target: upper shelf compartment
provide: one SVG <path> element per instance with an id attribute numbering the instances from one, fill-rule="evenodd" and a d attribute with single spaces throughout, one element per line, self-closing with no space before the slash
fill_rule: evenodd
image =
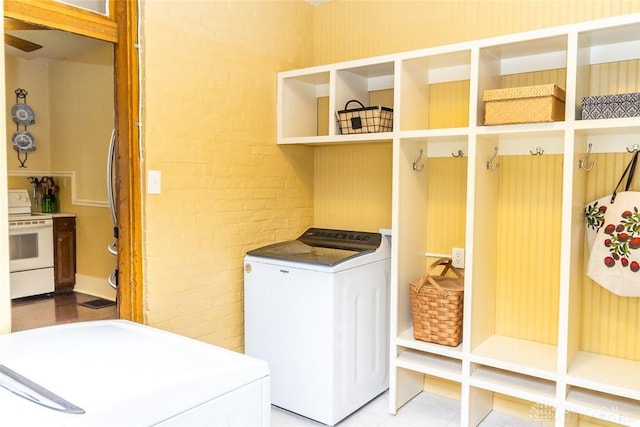
<path id="1" fill-rule="evenodd" d="M 336 116 L 337 111 L 344 110 L 349 100 L 357 100 L 365 106 L 379 105 L 393 109 L 395 64 L 393 60 L 356 61 L 289 72 L 279 73 L 278 79 L 279 87 L 278 144 L 297 143 L 360 142 L 392 139 L 389 132 L 342 135 Z M 353 103 L 348 106 L 349 109 L 358 108 L 357 104 Z"/>
<path id="2" fill-rule="evenodd" d="M 508 43 L 481 47 L 479 54 L 477 103 L 477 126 L 483 126 L 485 111 L 482 96 L 485 90 L 510 88 L 515 87 L 548 84 L 554 84 L 562 89 L 566 89 L 567 45 L 567 34 L 512 41 Z"/>
<path id="3" fill-rule="evenodd" d="M 301 71 L 280 73 L 278 77 L 278 142 L 280 143 L 289 139 L 305 138 L 323 136 L 319 130 L 319 113 L 318 109 L 322 99 L 326 99 L 329 95 L 330 77 L 331 72 L 327 69 L 316 68 Z"/>
<path id="4" fill-rule="evenodd" d="M 469 122 L 469 92 L 471 60 L 471 50 L 447 52 L 435 52 L 431 54 L 404 59 L 401 63 L 400 96 L 400 130 L 405 131 L 410 130 L 467 127 Z"/>
<path id="5" fill-rule="evenodd" d="M 588 107 L 583 118 L 582 110 L 583 98 L 588 97 L 625 94 L 640 92 L 640 23 L 636 22 L 620 26 L 582 31 L 578 33 L 578 46 L 576 84 L 576 119 L 580 120 L 607 119 L 623 119 L 621 123 L 625 121 L 637 121 L 637 110 L 638 100 L 630 102 L 635 105 L 633 112 L 628 107 L 628 98 L 617 98 L 609 97 L 606 101 L 602 99 L 591 98 L 586 102 L 595 104 Z"/>

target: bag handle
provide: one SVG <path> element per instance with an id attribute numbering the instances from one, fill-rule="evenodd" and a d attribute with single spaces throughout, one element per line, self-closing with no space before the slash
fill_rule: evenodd
<path id="1" fill-rule="evenodd" d="M 431 264 L 423 275 L 418 281 L 418 285 L 417 289 L 418 293 L 424 285 L 428 282 L 436 288 L 442 296 L 446 298 L 449 294 L 431 277 L 431 273 L 437 266 L 444 265 L 444 268 L 441 275 L 444 275 L 450 270 L 454 272 L 459 279 L 464 279 L 463 273 L 459 271 L 456 267 L 453 267 L 451 258 L 440 258 Z"/>
<path id="2" fill-rule="evenodd" d="M 616 186 L 612 195 L 610 203 L 614 203 L 615 199 L 617 195 L 617 191 L 626 175 L 627 177 L 627 181 L 625 187 L 625 191 L 628 191 L 630 187 L 635 171 L 639 152 L 639 150 L 636 150 L 633 157 L 625 169 L 618 182 Z"/>
<path id="3" fill-rule="evenodd" d="M 350 99 L 352 100 L 347 101 L 345 105 L 345 110 L 347 110 L 350 103 L 354 102 L 358 104 L 363 108 L 366 108 L 361 102 L 355 99 Z"/>

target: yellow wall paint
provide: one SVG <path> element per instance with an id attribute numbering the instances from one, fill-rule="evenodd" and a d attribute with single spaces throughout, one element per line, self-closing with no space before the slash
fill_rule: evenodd
<path id="1" fill-rule="evenodd" d="M 146 323 L 236 350 L 243 348 L 243 256 L 248 250 L 278 241 L 295 238 L 313 223 L 313 148 L 301 146 L 277 146 L 276 141 L 276 72 L 313 65 L 313 7 L 301 1 L 289 2 L 255 1 L 174 2 L 142 2 L 144 61 L 142 76 L 144 89 L 143 134 L 144 168 L 162 171 L 162 194 L 143 196 L 144 314 Z"/>
<path id="2" fill-rule="evenodd" d="M 380 228 L 391 228 L 391 143 L 378 143 L 354 146 L 348 145 L 321 147 L 315 148 L 315 182 L 314 215 L 316 225 L 321 227 L 378 232 Z"/>
<path id="3" fill-rule="evenodd" d="M 377 144 L 351 145 L 316 147 L 314 159 L 314 182 L 315 186 L 314 209 L 314 225 L 321 227 L 378 232 L 382 228 L 391 228 L 391 175 L 392 171 L 390 143 Z M 366 106 L 381 106 L 393 108 L 393 90 L 370 91 L 368 100 L 359 100 Z M 328 105 L 325 97 L 318 102 L 318 123 L 328 123 L 327 114 Z M 358 108 L 357 104 L 351 103 L 348 108 Z M 333 159 L 327 162 L 327 158 Z"/>
<path id="4" fill-rule="evenodd" d="M 11 109 L 17 102 L 15 91 L 20 88 L 27 91 L 26 103 L 31 107 L 34 113 L 36 123 L 26 128 L 34 136 L 36 151 L 29 154 L 28 159 L 25 164 L 29 170 L 49 170 L 51 159 L 49 91 L 49 84 L 48 73 L 49 65 L 46 61 L 38 59 L 29 60 L 7 55 L 5 59 L 5 71 L 6 111 L 10 114 Z M 21 170 L 12 142 L 12 136 L 18 129 L 9 116 L 6 139 L 7 161 L 7 171 Z"/>
<path id="5" fill-rule="evenodd" d="M 450 82 L 429 85 L 429 109 L 428 128 L 441 128 L 464 127 L 468 126 L 469 96 L 469 80 L 464 81 Z"/>
<path id="6" fill-rule="evenodd" d="M 459 42 L 619 15 L 640 12 L 640 2 L 636 0 L 524 0 L 520 1 L 506 0 L 414 0 L 392 1 L 362 0 L 334 0 L 315 9 L 315 64 L 324 64 Z"/>
<path id="7" fill-rule="evenodd" d="M 114 86 L 113 45 L 105 42 L 94 50 L 88 51 L 77 57 L 58 61 L 50 61 L 48 78 L 50 95 L 51 143 L 51 167 L 55 170 L 68 171 L 73 170 L 77 172 L 76 191 L 76 198 L 106 202 L 106 158 L 114 122 Z"/>

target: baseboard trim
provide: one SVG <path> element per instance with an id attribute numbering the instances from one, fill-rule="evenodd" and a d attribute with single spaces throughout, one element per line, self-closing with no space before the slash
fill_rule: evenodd
<path id="1" fill-rule="evenodd" d="M 106 278 L 97 277 L 78 274 L 76 274 L 76 283 L 74 289 L 77 292 L 94 296 L 112 301 L 116 301 L 116 290 L 109 285 Z"/>

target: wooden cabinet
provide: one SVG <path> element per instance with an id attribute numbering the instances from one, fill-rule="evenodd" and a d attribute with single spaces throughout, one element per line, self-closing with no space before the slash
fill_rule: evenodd
<path id="1" fill-rule="evenodd" d="M 278 115 L 277 140 L 279 144 L 349 144 L 380 141 L 393 143 L 392 233 L 390 413 L 435 382 L 460 398 L 460 426 L 477 426 L 500 401 L 518 401 L 534 420 L 558 426 L 577 425 L 577 419 L 596 424 L 604 420 L 622 425 L 640 425 L 640 299 L 617 297 L 587 278 L 584 205 L 611 192 L 630 154 L 640 143 L 640 118 L 581 119 L 582 97 L 640 91 L 640 14 L 635 14 L 565 26 L 280 73 L 278 79 Z M 466 248 L 463 342 L 455 348 L 414 340 L 408 287 L 435 257 L 451 254 L 452 248 Z M 554 83 L 566 91 L 565 120 L 558 122 L 484 126 L 484 90 Z M 367 103 L 372 92 L 383 89 L 394 91 L 394 130 L 386 133 L 341 135 L 334 116 L 350 98 Z"/>
<path id="2" fill-rule="evenodd" d="M 75 217 L 54 217 L 53 223 L 54 243 L 54 260 L 55 292 L 58 293 L 71 292 L 75 284 L 76 264 L 76 222 Z"/>

